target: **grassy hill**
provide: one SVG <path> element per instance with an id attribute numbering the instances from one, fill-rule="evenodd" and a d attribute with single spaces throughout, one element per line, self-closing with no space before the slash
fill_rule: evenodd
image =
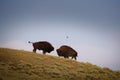
<path id="1" fill-rule="evenodd" d="M 66 59 L 53 56 L 45 55 L 41 54 L 37 54 L 30 52 L 21 50 L 17 50 L 4 48 L 0 48 L 0 80 L 120 80 L 120 71 L 113 71 L 108 68 L 102 68 L 95 65 L 93 65 L 89 63 L 78 62 L 74 60 Z"/>

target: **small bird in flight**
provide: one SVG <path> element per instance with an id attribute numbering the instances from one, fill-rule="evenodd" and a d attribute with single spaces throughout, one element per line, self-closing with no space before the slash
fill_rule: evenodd
<path id="1" fill-rule="evenodd" d="M 70 37 L 66 36 L 67 39 Z"/>

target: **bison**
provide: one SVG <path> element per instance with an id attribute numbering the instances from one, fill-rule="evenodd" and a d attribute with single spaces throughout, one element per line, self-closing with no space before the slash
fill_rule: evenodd
<path id="1" fill-rule="evenodd" d="M 28 43 L 32 43 L 33 45 L 33 49 L 34 47 L 33 52 L 37 53 L 36 52 L 37 48 L 39 50 L 43 50 L 43 54 L 46 54 L 47 51 L 49 53 L 54 50 L 54 48 L 49 42 L 45 41 L 34 42 L 34 43 L 29 41 Z"/>
<path id="2" fill-rule="evenodd" d="M 70 47 L 66 45 L 61 46 L 59 49 L 56 50 L 59 57 L 60 56 L 64 56 L 62 57 L 67 58 L 72 57 L 73 60 L 73 57 L 76 61 L 77 53 L 74 49 L 73 49 Z"/>

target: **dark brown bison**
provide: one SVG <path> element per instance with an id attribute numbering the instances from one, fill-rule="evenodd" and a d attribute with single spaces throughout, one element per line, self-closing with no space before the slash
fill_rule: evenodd
<path id="1" fill-rule="evenodd" d="M 62 46 L 58 49 L 56 50 L 59 57 L 60 56 L 64 56 L 62 57 L 67 58 L 72 57 L 73 60 L 73 57 L 76 61 L 77 53 L 75 50 L 68 46 L 64 45 Z"/>
<path id="2" fill-rule="evenodd" d="M 49 53 L 54 50 L 54 48 L 50 43 L 46 41 L 34 42 L 34 43 L 29 41 L 28 43 L 32 43 L 33 45 L 33 49 L 34 47 L 33 52 L 37 53 L 36 52 L 37 48 L 39 50 L 43 50 L 43 54 L 45 54 L 47 51 Z"/>

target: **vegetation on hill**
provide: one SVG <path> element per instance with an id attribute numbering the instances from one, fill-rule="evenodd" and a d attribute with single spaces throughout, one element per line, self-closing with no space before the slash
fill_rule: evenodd
<path id="1" fill-rule="evenodd" d="M 61 58 L 53 56 L 46 55 L 40 54 L 34 54 L 36 53 L 20 50 L 16 50 L 4 48 L 0 48 L 0 80 L 120 80 L 120 71 L 114 71 L 108 68 L 102 68 L 92 64 L 88 63 L 78 62 L 74 60 Z"/>

